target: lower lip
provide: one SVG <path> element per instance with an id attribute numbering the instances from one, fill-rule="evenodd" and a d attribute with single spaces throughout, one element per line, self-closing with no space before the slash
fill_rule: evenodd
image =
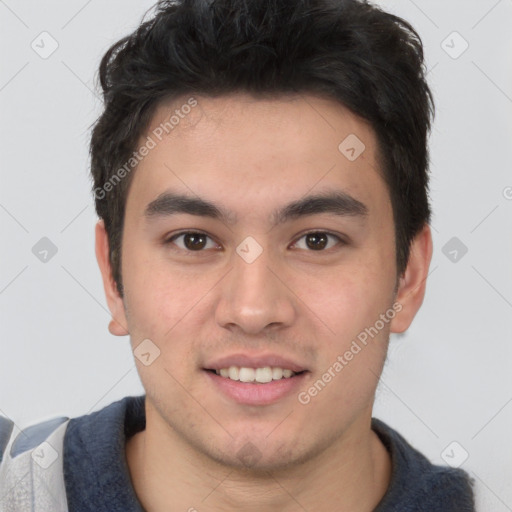
<path id="1" fill-rule="evenodd" d="M 215 386 L 224 394 L 239 404 L 252 405 L 267 405 L 278 401 L 300 388 L 304 381 L 307 372 L 295 375 L 289 378 L 284 378 L 266 383 L 246 383 L 229 379 L 216 374 L 215 372 L 204 370 Z"/>

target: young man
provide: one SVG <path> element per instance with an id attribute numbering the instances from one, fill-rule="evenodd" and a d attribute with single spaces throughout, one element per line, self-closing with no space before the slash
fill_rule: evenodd
<path id="1" fill-rule="evenodd" d="M 3 510 L 102 511 L 379 511 L 474 511 L 472 484 L 464 471 L 433 465 L 398 433 L 371 415 L 375 391 L 386 357 L 389 335 L 407 330 L 422 303 L 432 251 L 429 223 L 427 138 L 433 111 L 432 97 L 424 77 L 422 43 L 410 24 L 368 3 L 355 0 L 186 0 L 159 2 L 155 17 L 109 49 L 99 68 L 106 106 L 92 133 L 91 149 L 95 202 L 100 219 L 96 227 L 96 253 L 112 318 L 109 329 L 113 335 L 129 335 L 145 396 L 128 397 L 90 415 L 42 423 L 9 440 L 12 427 L 5 419 L 0 440 Z"/>

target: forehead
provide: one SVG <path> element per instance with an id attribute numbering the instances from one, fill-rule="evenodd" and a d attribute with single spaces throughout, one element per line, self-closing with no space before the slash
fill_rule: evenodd
<path id="1" fill-rule="evenodd" d="M 228 134 L 230 139 L 237 144 L 249 134 L 253 135 L 252 139 L 261 141 L 268 137 L 275 141 L 276 130 L 284 129 L 279 142 L 288 141 L 292 144 L 297 140 L 307 138 L 309 145 L 294 148 L 296 154 L 300 154 L 301 149 L 311 151 L 315 145 L 320 151 L 330 146 L 330 150 L 337 150 L 340 135 L 357 135 L 372 153 L 376 142 L 374 131 L 370 124 L 333 99 L 309 94 L 293 94 L 262 98 L 258 98 L 245 93 L 235 93 L 214 98 L 203 96 L 183 96 L 168 102 L 161 103 L 156 109 L 146 134 L 167 140 L 180 139 L 182 143 L 191 138 L 203 137 L 216 138 Z M 287 145 L 282 148 L 287 149 Z"/>
<path id="2" fill-rule="evenodd" d="M 128 203 L 142 212 L 146 205 L 167 189 L 179 190 L 190 195 L 212 198 L 217 203 L 228 205 L 228 210 L 255 215 L 254 208 L 287 199 L 293 200 L 316 190 L 336 189 L 347 193 L 363 202 L 387 202 L 389 198 L 379 168 L 375 133 L 369 124 L 335 101 L 311 95 L 284 96 L 270 99 L 257 99 L 244 93 L 214 98 L 199 96 L 185 96 L 171 102 L 161 104 L 156 110 L 147 131 L 141 139 L 140 145 L 151 138 L 154 146 L 138 165 L 129 193 Z"/>

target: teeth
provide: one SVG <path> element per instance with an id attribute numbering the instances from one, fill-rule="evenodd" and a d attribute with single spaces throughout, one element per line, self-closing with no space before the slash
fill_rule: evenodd
<path id="1" fill-rule="evenodd" d="M 273 380 L 280 380 L 283 378 L 289 378 L 296 374 L 291 370 L 278 367 L 264 367 L 255 369 L 253 368 L 230 366 L 232 367 L 216 370 L 216 374 L 229 379 L 248 383 L 249 382 L 267 383 Z"/>
<path id="2" fill-rule="evenodd" d="M 265 368 L 260 368 L 256 369 L 255 375 L 255 379 L 257 382 L 264 383 L 270 382 L 273 380 L 272 373 L 272 368 L 270 367 L 263 367 Z"/>
<path id="3" fill-rule="evenodd" d="M 239 368 L 234 366 L 231 366 L 228 370 L 228 374 L 227 376 L 232 380 L 240 380 L 239 373 Z"/>
<path id="4" fill-rule="evenodd" d="M 251 368 L 242 367 L 241 369 L 240 367 L 239 377 L 241 382 L 253 382 L 255 379 L 255 370 Z"/>
<path id="5" fill-rule="evenodd" d="M 276 368 L 272 368 L 272 379 L 277 380 L 281 379 L 283 376 L 283 369 L 278 367 L 274 367 Z"/>

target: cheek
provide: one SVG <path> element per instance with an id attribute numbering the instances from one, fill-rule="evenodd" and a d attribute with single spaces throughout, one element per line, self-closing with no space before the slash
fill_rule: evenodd
<path id="1" fill-rule="evenodd" d="M 123 280 L 125 287 L 125 299 L 129 314 L 130 334 L 140 337 L 160 340 L 185 313 L 188 304 L 187 297 L 188 288 L 179 272 L 171 272 L 166 264 L 134 244 L 126 243 L 126 249 L 123 255 Z"/>
<path id="2" fill-rule="evenodd" d="M 200 333 L 207 320 L 211 319 L 214 313 L 210 298 L 212 290 L 219 281 L 219 276 L 214 272 L 206 272 L 204 268 L 200 270 L 184 269 L 156 257 L 149 257 L 141 252 L 133 251 L 126 259 L 126 278 L 125 282 L 126 302 L 129 313 L 128 323 L 133 347 L 148 337 L 160 348 L 159 362 L 179 373 L 185 370 L 185 364 L 193 364 L 198 351 L 197 345 L 203 337 Z"/>
<path id="3" fill-rule="evenodd" d="M 161 267 L 154 263 L 150 266 L 142 265 L 143 261 L 132 258 L 131 262 L 133 270 L 126 281 L 126 302 L 129 313 L 129 325 L 131 342 L 140 377 L 148 394 L 154 397 L 162 395 L 164 389 L 175 397 L 177 403 L 183 392 L 179 382 L 186 384 L 187 389 L 192 388 L 186 379 L 191 378 L 190 369 L 195 360 L 195 338 L 193 330 L 199 323 L 192 321 L 201 309 L 197 302 L 203 287 L 200 283 L 193 285 L 180 274 Z M 137 358 L 137 348 L 146 338 L 152 342 L 144 352 L 154 352 L 157 356 L 151 364 L 146 366 L 143 360 Z"/>
<path id="4" fill-rule="evenodd" d="M 362 330 L 375 322 L 384 311 L 389 307 L 392 296 L 392 286 L 385 270 L 377 271 L 370 263 L 362 262 L 360 264 L 332 269 L 324 276 L 319 276 L 304 283 L 304 302 L 308 308 L 316 314 L 330 340 L 332 339 L 338 350 L 348 343 Z"/>
<path id="5" fill-rule="evenodd" d="M 179 324 L 193 306 L 195 294 L 189 293 L 184 282 L 174 279 L 172 280 L 166 275 L 153 272 L 142 280 L 133 279 L 131 284 L 133 288 L 127 290 L 126 301 L 130 311 L 131 335 L 134 331 L 140 336 L 149 337 L 160 343 L 173 336 L 174 332 L 179 328 Z"/>
<path id="6" fill-rule="evenodd" d="M 382 323 L 380 315 L 389 310 L 391 303 L 390 286 L 386 281 L 387 289 L 383 290 L 383 277 L 379 283 L 380 272 L 372 272 L 366 265 L 360 269 L 351 268 L 351 272 L 337 272 L 336 277 L 324 283 L 323 292 L 313 297 L 311 303 L 321 305 L 320 314 L 323 322 L 329 326 L 329 330 L 322 330 L 329 335 L 319 335 L 318 339 L 321 361 L 318 367 L 318 373 L 305 391 L 311 399 L 319 414 L 328 414 L 343 420 L 348 411 L 357 411 L 368 406 L 374 396 L 376 384 L 384 363 L 389 332 L 389 323 Z M 332 409 L 332 404 L 336 404 L 336 411 Z"/>

